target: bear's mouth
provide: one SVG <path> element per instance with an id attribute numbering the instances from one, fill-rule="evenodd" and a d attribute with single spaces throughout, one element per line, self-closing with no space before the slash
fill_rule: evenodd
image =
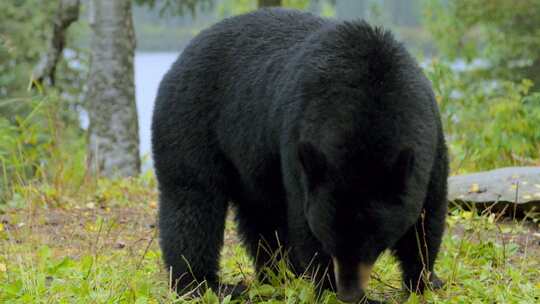
<path id="1" fill-rule="evenodd" d="M 337 296 L 341 301 L 351 303 L 351 302 L 355 303 L 361 300 L 365 295 L 364 290 L 367 286 L 373 265 L 359 262 L 352 262 L 332 257 L 333 264 L 337 287 Z"/>

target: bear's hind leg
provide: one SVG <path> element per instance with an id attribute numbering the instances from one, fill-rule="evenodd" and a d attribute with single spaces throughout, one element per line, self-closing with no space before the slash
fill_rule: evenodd
<path id="1" fill-rule="evenodd" d="M 159 223 L 160 233 L 160 243 L 167 270 L 171 271 L 173 288 L 181 295 L 192 290 L 204 281 L 217 292 L 218 283 L 219 255 L 223 242 L 224 226 L 227 207 L 227 198 L 202 187 L 175 185 L 168 186 L 161 184 L 160 189 Z"/>

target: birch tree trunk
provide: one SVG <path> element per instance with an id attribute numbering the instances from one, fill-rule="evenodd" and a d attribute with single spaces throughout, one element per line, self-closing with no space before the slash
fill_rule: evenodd
<path id="1" fill-rule="evenodd" d="M 91 0 L 89 4 L 90 18 L 90 24 L 92 32 L 91 43 L 91 58 L 87 97 L 86 101 L 89 114 L 90 125 L 88 135 L 88 169 L 94 174 L 110 177 L 117 176 L 134 176 L 140 173 L 140 167 L 138 123 L 135 98 L 133 61 L 134 57 L 135 41 L 131 7 L 131 0 Z"/>

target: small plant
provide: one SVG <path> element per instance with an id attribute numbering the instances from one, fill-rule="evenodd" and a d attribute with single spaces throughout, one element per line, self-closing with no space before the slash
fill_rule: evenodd
<path id="1" fill-rule="evenodd" d="M 77 191 L 77 187 L 82 181 L 84 174 L 84 138 L 79 128 L 74 125 L 77 120 L 73 120 L 69 113 L 65 112 L 65 103 L 53 93 L 47 96 L 37 96 L 16 100 L 32 110 L 24 116 L 18 115 L 11 117 L 0 117 L 0 206 L 4 203 L 9 202 L 19 190 L 25 187 L 39 183 L 47 185 L 43 189 L 49 198 L 61 197 L 64 191 Z M 0 101 L 0 106 L 10 102 L 11 100 Z"/>

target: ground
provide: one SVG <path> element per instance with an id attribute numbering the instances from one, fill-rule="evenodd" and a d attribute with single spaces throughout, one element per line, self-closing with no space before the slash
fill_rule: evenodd
<path id="1" fill-rule="evenodd" d="M 20 201 L 0 208 L 0 303 L 200 303 L 235 303 L 227 297 L 219 297 L 209 291 L 203 299 L 193 300 L 177 297 L 167 290 L 168 276 L 162 265 L 157 241 L 155 184 L 138 180 L 126 180 L 117 182 L 101 182 L 90 196 L 76 193 L 64 194 L 50 187 L 36 186 L 28 188 L 15 198 Z M 496 214 L 479 214 L 454 208 L 447 222 L 447 231 L 436 270 L 448 282 L 442 290 L 428 293 L 424 296 L 408 296 L 400 290 L 400 275 L 398 265 L 390 255 L 386 254 L 377 262 L 368 291 L 369 297 L 386 300 L 390 303 L 506 303 L 538 303 L 540 299 L 540 231 L 538 222 L 530 218 L 522 219 L 499 218 Z M 226 282 L 246 281 L 251 287 L 241 302 L 252 303 L 314 303 L 314 290 L 307 281 L 293 278 L 285 269 L 271 277 L 272 285 L 260 285 L 253 281 L 253 268 L 236 235 L 232 215 L 227 222 L 225 245 L 222 256 L 222 276 Z M 338 303 L 333 293 L 324 293 L 320 303 Z"/>

